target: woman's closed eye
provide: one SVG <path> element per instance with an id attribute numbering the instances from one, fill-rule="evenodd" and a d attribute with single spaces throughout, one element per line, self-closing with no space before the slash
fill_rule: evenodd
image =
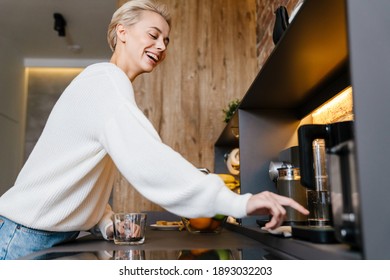
<path id="1" fill-rule="evenodd" d="M 150 37 L 154 39 L 155 41 L 158 37 L 159 36 L 151 33 L 150 34 L 149 32 Z"/>

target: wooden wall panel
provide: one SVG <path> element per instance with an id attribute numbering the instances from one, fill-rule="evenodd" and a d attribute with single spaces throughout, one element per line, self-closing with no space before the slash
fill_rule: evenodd
<path id="1" fill-rule="evenodd" d="M 170 8 L 173 21 L 170 37 L 171 41 L 169 46 L 166 60 L 152 73 L 143 75 L 137 78 L 134 83 L 138 105 L 151 121 L 161 136 L 164 142 L 180 153 L 197 167 L 206 167 L 213 171 L 214 155 L 214 144 L 224 127 L 222 110 L 233 99 L 240 98 L 244 95 L 257 73 L 256 42 L 256 0 L 160 0 Z M 114 186 L 113 195 L 113 207 L 115 211 L 129 211 L 160 210 L 160 207 L 140 196 L 123 177 L 119 176 Z"/>

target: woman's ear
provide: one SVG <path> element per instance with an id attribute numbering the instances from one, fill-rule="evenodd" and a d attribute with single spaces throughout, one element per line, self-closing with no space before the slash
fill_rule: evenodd
<path id="1" fill-rule="evenodd" d="M 127 31 L 124 25 L 120 24 L 119 23 L 116 27 L 116 30 L 117 40 L 122 41 L 120 42 L 125 43 L 126 41 L 126 35 Z"/>

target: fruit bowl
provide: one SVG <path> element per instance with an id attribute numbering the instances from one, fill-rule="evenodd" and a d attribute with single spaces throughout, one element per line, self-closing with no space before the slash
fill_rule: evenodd
<path id="1" fill-rule="evenodd" d="M 194 218 L 188 218 L 182 217 L 182 220 L 184 225 L 188 232 L 196 234 L 203 233 L 212 233 L 216 234 L 221 232 L 225 223 L 227 219 L 227 216 L 221 215 L 217 215 L 211 218 L 206 217 Z"/>

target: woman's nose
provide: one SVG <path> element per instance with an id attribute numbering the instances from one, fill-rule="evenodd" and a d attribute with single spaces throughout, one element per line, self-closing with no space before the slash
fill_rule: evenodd
<path id="1" fill-rule="evenodd" d="M 161 39 L 157 41 L 156 46 L 159 50 L 163 51 L 166 50 L 167 47 L 164 40 L 162 39 Z"/>

